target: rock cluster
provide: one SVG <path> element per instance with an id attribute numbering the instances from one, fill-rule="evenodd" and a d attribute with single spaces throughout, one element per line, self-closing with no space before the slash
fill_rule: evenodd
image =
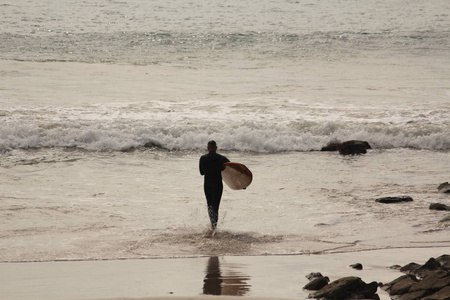
<path id="1" fill-rule="evenodd" d="M 383 290 L 388 292 L 391 299 L 400 300 L 450 300 L 450 255 L 446 254 L 436 258 L 431 258 L 424 264 L 410 263 L 402 267 L 398 265 L 390 267 L 393 269 L 397 269 L 406 274 L 384 285 L 380 283 L 374 282 L 367 284 L 358 277 L 351 276 L 338 279 L 330 283 L 328 277 L 324 277 L 321 273 L 312 273 L 307 276 L 309 282 L 303 289 L 314 291 L 308 297 L 323 300 L 339 300 L 362 299 L 380 299 L 376 291 L 380 285 Z M 356 264 L 349 267 L 353 267 L 361 264 Z"/>
<path id="2" fill-rule="evenodd" d="M 405 265 L 399 269 L 406 274 L 382 286 L 382 288 L 388 292 L 392 299 L 407 300 L 450 300 L 450 255 L 443 255 L 435 259 L 431 258 L 423 265 L 412 263 Z"/>
<path id="3" fill-rule="evenodd" d="M 413 198 L 409 196 L 395 196 L 393 197 L 384 197 L 375 199 L 376 202 L 386 204 L 398 203 L 405 202 L 409 202 L 413 201 Z M 450 206 L 440 203 L 432 203 L 429 205 L 429 209 L 431 210 L 446 211 L 450 211 Z M 438 188 L 439 192 L 449 193 L 450 195 L 450 184 L 447 182 L 441 184 Z M 439 221 L 439 223 L 443 224 L 443 226 L 450 226 L 450 215 L 448 215 Z"/>
<path id="4" fill-rule="evenodd" d="M 319 273 L 312 273 L 306 277 L 311 281 L 303 288 L 307 290 L 314 290 L 315 292 L 309 295 L 309 298 L 332 300 L 362 299 L 371 299 L 380 300 L 378 294 L 376 294 L 378 286 L 378 282 L 372 282 L 367 284 L 358 277 L 350 276 L 341 278 L 330 283 L 328 277 L 324 277 Z"/>
<path id="5" fill-rule="evenodd" d="M 321 149 L 321 151 L 338 151 L 342 155 L 348 155 L 365 154 L 367 153 L 367 149 L 372 149 L 370 145 L 367 141 L 351 140 L 352 141 L 348 141 L 341 143 L 331 143 Z"/>

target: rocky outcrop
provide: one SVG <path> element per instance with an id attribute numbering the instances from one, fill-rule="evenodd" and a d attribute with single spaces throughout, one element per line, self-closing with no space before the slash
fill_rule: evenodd
<path id="1" fill-rule="evenodd" d="M 385 197 L 379 198 L 375 200 L 376 202 L 388 204 L 392 203 L 407 202 L 413 201 L 412 197 L 408 196 L 398 196 L 396 197 Z"/>
<path id="2" fill-rule="evenodd" d="M 410 263 L 399 270 L 408 274 L 404 275 L 382 286 L 382 288 L 388 292 L 392 299 L 411 300 L 450 300 L 450 255 L 443 255 L 435 259 L 431 257 L 423 266 L 415 263 Z"/>
<path id="3" fill-rule="evenodd" d="M 422 265 L 412 262 L 402 267 L 398 265 L 390 267 L 393 269 L 397 269 L 406 274 L 384 285 L 373 282 L 367 284 L 358 277 L 344 277 L 329 283 L 328 277 L 323 277 L 321 273 L 310 273 L 307 277 L 310 282 L 303 288 L 309 290 L 316 290 L 308 297 L 324 300 L 376 299 L 380 299 L 377 293 L 379 285 L 390 294 L 391 299 L 400 300 L 450 300 L 450 255 L 445 254 L 437 258 L 430 258 L 426 263 Z"/>
<path id="4" fill-rule="evenodd" d="M 316 292 L 309 295 L 310 298 L 333 300 L 362 299 L 380 299 L 376 293 L 378 286 L 378 282 L 372 282 L 367 284 L 358 277 L 344 277 L 334 281 L 327 285 L 322 288 Z"/>
<path id="5" fill-rule="evenodd" d="M 352 141 L 348 141 L 341 143 L 331 143 L 321 149 L 321 151 L 338 151 L 342 155 L 352 155 L 363 154 L 367 153 L 367 149 L 372 149 L 370 145 L 367 141 L 351 140 Z"/>

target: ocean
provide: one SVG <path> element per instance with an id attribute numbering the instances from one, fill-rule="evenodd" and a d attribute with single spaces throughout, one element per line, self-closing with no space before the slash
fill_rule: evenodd
<path id="1" fill-rule="evenodd" d="M 450 180 L 447 166 L 450 159 L 450 2 L 443 0 L 274 0 L 244 1 L 140 0 L 44 1 L 6 0 L 0 4 L 0 262 L 38 262 L 107 260 L 147 258 L 151 259 L 304 255 L 437 247 L 448 253 L 450 248 L 448 213 L 429 210 L 430 203 L 450 204 L 450 197 L 437 191 L 439 184 Z M 254 181 L 244 192 L 224 188 L 217 235 L 209 239 L 206 234 L 209 224 L 198 161 L 210 139 L 216 140 L 219 153 L 252 169 Z M 319 151 L 328 143 L 362 139 L 372 146 L 366 155 L 348 156 Z M 411 195 L 413 202 L 387 205 L 374 202 L 377 197 Z"/>

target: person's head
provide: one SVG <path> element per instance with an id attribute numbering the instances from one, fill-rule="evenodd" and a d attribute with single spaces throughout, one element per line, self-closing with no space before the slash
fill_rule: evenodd
<path id="1" fill-rule="evenodd" d="M 217 149 L 217 146 L 215 141 L 213 140 L 212 140 L 208 142 L 207 147 L 208 151 L 211 152 L 213 151 L 214 153 Z"/>

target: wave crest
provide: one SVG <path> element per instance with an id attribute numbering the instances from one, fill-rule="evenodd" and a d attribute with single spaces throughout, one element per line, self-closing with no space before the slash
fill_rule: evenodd
<path id="1" fill-rule="evenodd" d="M 213 126 L 206 124 L 198 124 L 194 125 L 181 122 L 174 124 L 169 121 L 164 122 L 160 121 L 155 124 L 135 123 L 108 123 L 104 124 L 73 122 L 54 123 L 45 125 L 25 124 L 21 122 L 3 124 L 0 129 L 0 150 L 5 151 L 15 149 L 46 148 L 53 147 L 71 147 L 95 151 L 125 151 L 142 147 L 159 148 L 170 150 L 203 150 L 207 141 L 211 139 L 217 140 L 222 150 L 248 151 L 266 153 L 290 151 L 312 151 L 319 150 L 328 143 L 355 139 L 368 141 L 374 149 L 409 148 L 435 150 L 450 150 L 450 131 L 448 127 L 437 126 L 431 127 L 374 125 L 370 124 L 353 124 L 334 122 L 321 123 L 309 122 L 290 122 L 283 124 L 248 122 L 228 124 L 224 122 L 219 122 Z"/>

